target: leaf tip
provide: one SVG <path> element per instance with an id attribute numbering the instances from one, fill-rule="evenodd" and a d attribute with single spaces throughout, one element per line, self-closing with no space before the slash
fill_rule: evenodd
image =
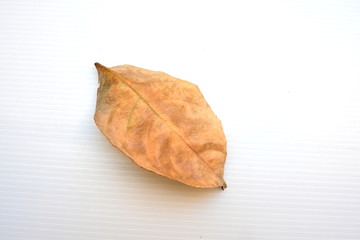
<path id="1" fill-rule="evenodd" d="M 100 64 L 101 63 L 95 62 L 94 64 L 96 68 L 99 68 L 104 66 Z"/>
<path id="2" fill-rule="evenodd" d="M 226 187 L 227 189 L 227 185 L 225 181 L 222 186 L 219 187 L 223 190 L 225 190 Z"/>
<path id="3" fill-rule="evenodd" d="M 97 62 L 94 63 L 94 64 L 96 68 L 99 73 L 102 72 L 107 71 L 105 72 L 109 72 L 109 68 L 108 68 L 101 64 Z"/>

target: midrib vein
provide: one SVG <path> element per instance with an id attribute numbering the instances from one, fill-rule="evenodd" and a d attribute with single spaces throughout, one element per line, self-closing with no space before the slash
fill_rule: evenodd
<path id="1" fill-rule="evenodd" d="M 107 71 L 112 74 L 119 78 L 122 82 L 126 85 L 140 97 L 143 101 L 156 115 L 157 116 L 168 125 L 173 132 L 178 136 L 193 153 L 207 166 L 211 169 L 211 170 L 215 175 L 215 172 L 213 168 L 203 159 L 199 156 L 196 152 L 185 140 L 176 130 L 176 129 L 171 122 L 170 124 L 169 121 L 165 119 L 157 112 L 155 110 L 141 94 L 119 74 L 109 68 L 106 67 L 98 63 L 97 63 L 103 70 Z"/>

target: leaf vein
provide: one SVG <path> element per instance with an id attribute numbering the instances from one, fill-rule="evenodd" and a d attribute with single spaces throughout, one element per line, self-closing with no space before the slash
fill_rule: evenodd
<path id="1" fill-rule="evenodd" d="M 137 100 L 131 110 L 128 118 L 126 128 L 126 130 L 125 134 L 128 130 L 129 126 L 132 116 L 137 105 L 141 98 L 140 95 Z"/>
<path id="2" fill-rule="evenodd" d="M 151 105 L 146 101 L 145 100 L 139 92 L 119 74 L 111 69 L 101 65 L 103 69 L 103 70 L 107 71 L 116 76 L 126 85 L 135 92 L 154 113 L 157 116 L 161 119 L 168 124 L 171 129 L 185 144 L 201 161 L 215 173 L 214 169 L 202 158 L 198 155 L 196 151 L 186 142 L 176 130 L 175 128 L 170 125 L 166 119 L 165 119 L 155 111 Z M 128 130 L 128 125 L 127 128 Z"/>

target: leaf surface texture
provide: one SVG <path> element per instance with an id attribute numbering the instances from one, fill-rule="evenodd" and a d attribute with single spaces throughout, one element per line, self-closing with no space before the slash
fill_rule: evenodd
<path id="1" fill-rule="evenodd" d="M 147 170 L 194 187 L 207 188 L 219 187 L 226 188 L 226 184 L 223 178 L 226 155 L 226 140 L 221 123 L 209 106 L 197 86 L 189 82 L 171 76 L 162 72 L 152 71 L 128 65 L 124 65 L 108 68 L 96 62 L 99 78 L 99 85 L 97 97 L 96 111 L 94 117 L 96 124 L 112 145 L 119 149 L 137 164 Z"/>

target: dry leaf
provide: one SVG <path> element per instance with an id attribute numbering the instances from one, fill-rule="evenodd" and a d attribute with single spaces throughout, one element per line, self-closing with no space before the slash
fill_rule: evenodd
<path id="1" fill-rule="evenodd" d="M 189 82 L 175 78 L 165 73 L 147 70 L 129 65 L 124 65 L 108 68 L 98 63 L 94 63 L 98 71 L 100 85 L 98 89 L 96 110 L 94 118 L 97 125 L 113 146 L 117 147 L 137 164 L 142 167 L 158 174 L 194 187 L 207 188 L 219 187 L 226 188 L 226 184 L 223 177 L 226 154 L 226 141 L 221 123 L 203 97 L 197 86 Z"/>

